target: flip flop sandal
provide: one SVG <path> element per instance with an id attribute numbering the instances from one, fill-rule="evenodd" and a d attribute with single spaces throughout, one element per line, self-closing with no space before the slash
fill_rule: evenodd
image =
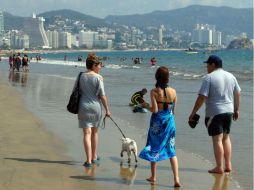
<path id="1" fill-rule="evenodd" d="M 100 157 L 96 157 L 98 158 L 96 160 L 92 160 L 92 163 L 95 164 L 99 164 L 100 162 Z"/>
<path id="2" fill-rule="evenodd" d="M 84 162 L 83 166 L 87 168 L 91 168 L 92 167 L 92 163 Z"/>

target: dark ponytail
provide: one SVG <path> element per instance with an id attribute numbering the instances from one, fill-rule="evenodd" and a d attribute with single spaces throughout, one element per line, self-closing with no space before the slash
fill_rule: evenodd
<path id="1" fill-rule="evenodd" d="M 167 67 L 161 66 L 163 67 L 159 67 L 156 72 L 155 77 L 156 81 L 157 81 L 155 85 L 155 87 L 159 87 L 163 89 L 164 89 L 168 87 L 169 77 L 169 69 Z"/>

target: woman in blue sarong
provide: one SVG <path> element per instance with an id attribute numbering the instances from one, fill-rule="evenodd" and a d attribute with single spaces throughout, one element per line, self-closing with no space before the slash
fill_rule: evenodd
<path id="1" fill-rule="evenodd" d="M 161 67 L 157 69 L 155 76 L 157 82 L 154 89 L 152 89 L 150 94 L 151 100 L 151 107 L 148 103 L 144 102 L 143 106 L 152 112 L 150 123 L 150 127 L 148 132 L 148 136 L 146 145 L 139 155 L 140 158 L 150 161 L 151 165 L 151 176 L 146 180 L 153 183 L 156 181 L 157 173 L 157 162 L 163 160 L 170 159 L 170 161 L 174 177 L 174 187 L 180 187 L 180 182 L 178 172 L 178 161 L 176 156 L 175 147 L 175 135 L 176 131 L 174 117 L 174 113 L 176 105 L 177 99 L 176 92 L 174 88 L 168 87 L 169 77 L 169 69 L 165 67 Z"/>

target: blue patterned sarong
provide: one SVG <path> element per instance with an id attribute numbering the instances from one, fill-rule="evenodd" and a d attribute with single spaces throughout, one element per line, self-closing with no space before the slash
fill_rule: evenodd
<path id="1" fill-rule="evenodd" d="M 150 123 L 150 127 L 148 133 L 147 141 L 146 145 L 139 155 L 140 158 L 147 160 L 151 162 L 156 162 L 174 157 L 176 155 L 175 148 L 175 135 L 176 131 L 174 117 L 172 110 L 174 105 L 173 103 L 170 108 L 167 110 L 160 110 L 156 113 L 153 113 L 151 117 Z"/>

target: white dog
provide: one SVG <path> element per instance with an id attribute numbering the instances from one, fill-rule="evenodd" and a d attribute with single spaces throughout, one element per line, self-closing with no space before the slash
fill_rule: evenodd
<path id="1" fill-rule="evenodd" d="M 128 158 L 128 163 L 132 162 L 131 161 L 131 154 L 133 153 L 135 157 L 135 161 L 137 162 L 137 145 L 135 141 L 129 138 L 126 138 L 122 137 L 122 150 L 120 156 L 123 157 L 123 152 L 127 152 Z"/>

